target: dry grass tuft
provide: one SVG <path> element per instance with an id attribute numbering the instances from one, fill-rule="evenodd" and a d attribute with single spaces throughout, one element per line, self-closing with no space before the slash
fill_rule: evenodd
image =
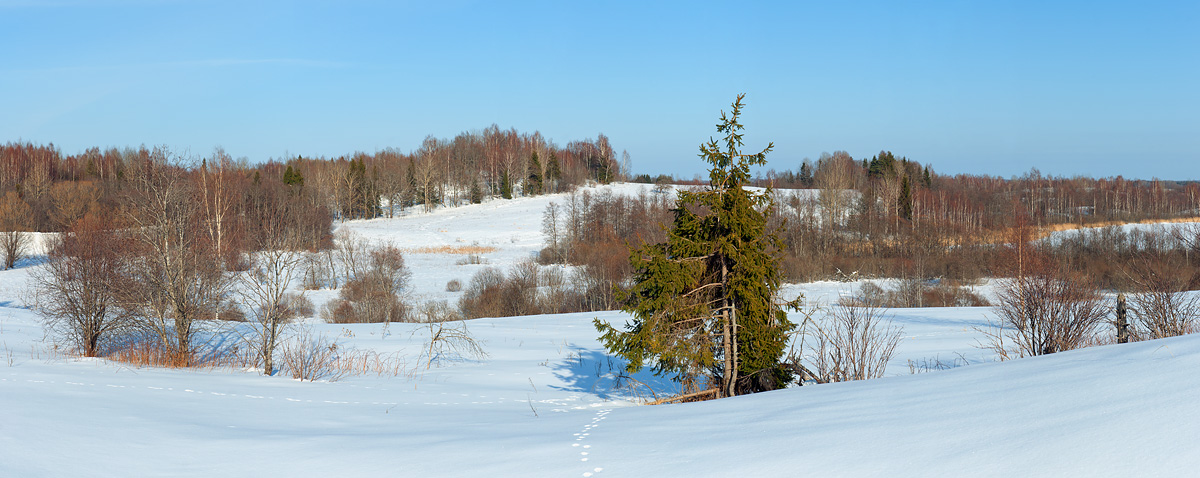
<path id="1" fill-rule="evenodd" d="M 164 348 L 160 342 L 152 340 L 140 340 L 128 344 L 105 356 L 106 359 L 138 367 L 187 368 L 241 368 L 253 365 L 256 360 L 251 350 L 237 347 L 214 348 L 194 351 L 191 355 L 183 357 L 171 353 Z"/>
<path id="2" fill-rule="evenodd" d="M 429 246 L 403 249 L 405 253 L 426 254 L 460 254 L 464 255 L 493 253 L 497 251 L 497 247 L 472 245 L 466 246 L 444 245 L 440 246 Z"/>

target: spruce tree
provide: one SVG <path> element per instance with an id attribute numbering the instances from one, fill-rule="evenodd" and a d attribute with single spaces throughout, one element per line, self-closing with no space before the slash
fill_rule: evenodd
<path id="1" fill-rule="evenodd" d="M 285 171 L 282 180 L 284 184 L 291 186 L 302 187 L 304 184 L 304 178 L 302 174 L 294 169 L 290 164 Z"/>
<path id="2" fill-rule="evenodd" d="M 483 197 L 481 188 L 480 188 L 478 180 L 472 181 L 470 191 L 470 199 L 471 203 L 476 204 L 482 203 Z"/>
<path id="3" fill-rule="evenodd" d="M 502 199 L 512 199 L 512 185 L 511 181 L 510 176 L 507 170 L 503 170 L 501 174 L 501 180 L 500 191 Z"/>
<path id="4" fill-rule="evenodd" d="M 808 188 L 812 186 L 814 181 L 812 165 L 807 158 L 802 163 L 799 172 L 799 181 L 802 187 Z"/>
<path id="5" fill-rule="evenodd" d="M 543 181 L 549 186 L 545 188 L 549 193 L 557 192 L 557 181 L 561 179 L 561 173 L 560 164 L 554 150 L 551 150 L 549 154 L 546 176 Z"/>
<path id="6" fill-rule="evenodd" d="M 531 155 L 528 167 L 530 173 L 525 184 L 525 195 L 530 196 L 541 195 L 543 187 L 543 180 L 541 170 L 541 164 L 537 153 L 535 150 Z"/>
<path id="7" fill-rule="evenodd" d="M 749 192 L 743 187 L 750 179 L 750 166 L 764 166 L 772 145 L 755 154 L 741 154 L 743 127 L 739 122 L 744 94 L 738 96 L 728 117 L 723 111 L 717 131 L 725 134 L 723 144 L 711 139 L 700 147 L 700 156 L 711 165 L 709 187 L 700 191 L 681 191 L 673 211 L 674 219 L 665 243 L 644 245 L 631 251 L 630 261 L 635 271 L 634 285 L 622 294 L 625 310 L 633 315 L 633 321 L 622 331 L 596 319 L 595 324 L 608 351 L 629 360 L 628 371 L 636 372 L 649 362 L 656 373 L 683 382 L 685 393 L 714 391 L 718 397 L 782 388 L 791 380 L 791 374 L 780 362 L 789 333 L 794 327 L 783 308 L 797 306 L 797 301 L 782 305 L 774 300 L 780 284 L 778 252 L 782 246 L 775 232 L 767 227 L 771 201 L 769 192 Z"/>
<path id="8" fill-rule="evenodd" d="M 912 220 L 912 207 L 913 209 L 911 186 L 908 176 L 903 176 L 900 194 L 897 200 L 898 211 L 901 217 L 907 220 Z"/>

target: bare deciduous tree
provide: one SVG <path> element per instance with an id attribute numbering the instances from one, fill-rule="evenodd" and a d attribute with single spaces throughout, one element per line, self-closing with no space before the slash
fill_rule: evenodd
<path id="1" fill-rule="evenodd" d="M 177 365 L 189 366 L 193 359 L 192 340 L 199 331 L 200 319 L 213 316 L 227 293 L 229 275 L 221 268 L 215 247 L 209 240 L 199 217 L 197 199 L 177 168 L 170 163 L 176 159 L 164 148 L 156 148 L 150 159 L 129 174 L 129 190 L 124 199 L 131 223 L 130 239 L 136 255 L 130 271 L 128 285 L 121 291 L 126 304 L 139 315 Z"/>
<path id="2" fill-rule="evenodd" d="M 122 237 L 111 229 L 111 221 L 90 216 L 76 223 L 74 227 L 55 241 L 49 254 L 50 259 L 43 268 L 37 270 L 33 276 L 37 291 L 37 307 L 50 331 L 88 357 L 102 355 L 108 341 L 131 326 L 131 315 L 118 305 L 115 287 L 129 261 L 121 247 Z"/>
<path id="3" fill-rule="evenodd" d="M 0 201 L 0 250 L 4 255 L 4 270 L 13 268 L 18 260 L 24 256 L 28 248 L 30 240 L 27 232 L 29 228 L 29 221 L 32 211 L 28 204 L 15 192 L 9 190 Z"/>
<path id="4" fill-rule="evenodd" d="M 261 215 L 260 251 L 252 256 L 250 270 L 243 276 L 242 287 L 239 293 L 243 302 L 247 306 L 254 331 L 252 342 L 262 362 L 264 375 L 272 375 L 275 371 L 274 357 L 285 324 L 295 316 L 296 312 L 290 306 L 293 300 L 288 291 L 303 260 L 303 256 L 295 251 L 302 241 L 286 227 L 287 218 L 292 214 L 295 204 L 284 197 L 276 195 L 265 199 L 259 207 L 270 208 L 269 212 Z"/>
<path id="5" fill-rule="evenodd" d="M 53 185 L 50 190 L 50 197 L 54 208 L 54 212 L 51 218 L 56 225 L 63 230 L 70 228 L 76 221 L 84 216 L 87 212 L 96 208 L 100 197 L 100 190 L 95 184 L 89 181 L 65 181 Z"/>

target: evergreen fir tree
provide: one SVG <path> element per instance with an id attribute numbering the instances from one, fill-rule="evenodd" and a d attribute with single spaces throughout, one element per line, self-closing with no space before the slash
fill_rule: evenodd
<path id="1" fill-rule="evenodd" d="M 930 170 L 928 166 L 925 166 L 923 176 L 923 181 L 924 185 L 927 189 L 930 188 L 932 184 Z"/>
<path id="2" fill-rule="evenodd" d="M 502 199 L 512 199 L 512 186 L 509 174 L 507 170 L 503 170 L 501 174 L 501 180 L 500 191 Z"/>
<path id="3" fill-rule="evenodd" d="M 544 188 L 549 192 L 557 192 L 557 183 L 561 178 L 561 168 L 556 153 L 551 149 L 547 166 L 545 182 L 548 187 Z"/>
<path id="4" fill-rule="evenodd" d="M 362 160 L 350 159 L 348 175 L 350 176 L 349 184 L 353 186 L 349 192 L 351 196 L 348 206 L 350 216 L 354 218 L 361 218 L 366 217 L 367 212 L 366 207 L 367 187 L 365 169 L 365 165 Z"/>
<path id="5" fill-rule="evenodd" d="M 480 188 L 478 180 L 471 182 L 470 199 L 471 203 L 476 204 L 482 203 L 483 197 L 481 188 Z"/>
<path id="6" fill-rule="evenodd" d="M 629 361 L 628 370 L 635 373 L 650 361 L 655 372 L 681 381 L 688 393 L 715 389 L 718 397 L 782 388 L 792 379 L 789 370 L 780 364 L 788 334 L 794 327 L 783 308 L 798 306 L 798 300 L 781 306 L 774 300 L 780 284 L 778 252 L 782 246 L 775 232 L 767 227 L 771 201 L 769 191 L 754 193 L 743 188 L 750 179 L 750 166 L 763 166 L 773 144 L 756 154 L 741 154 L 743 125 L 739 124 L 743 95 L 739 95 L 729 116 L 723 113 L 717 131 L 725 134 L 723 146 L 714 139 L 701 146 L 701 157 L 711 165 L 709 186 L 700 192 L 681 191 L 673 212 L 674 218 L 665 243 L 644 245 L 630 252 L 636 282 L 622 294 L 626 310 L 635 317 L 623 332 L 597 320 L 595 324 L 607 349 Z"/>
<path id="7" fill-rule="evenodd" d="M 889 151 L 883 151 L 871 159 L 868 168 L 868 175 L 873 178 L 892 177 L 895 173 L 894 164 L 895 162 L 894 155 Z"/>
<path id="8" fill-rule="evenodd" d="M 304 179 L 301 173 L 293 169 L 292 165 L 289 165 L 282 176 L 283 183 L 289 186 L 302 187 L 304 183 Z"/>
<path id="9" fill-rule="evenodd" d="M 536 150 L 531 155 L 528 168 L 530 172 L 524 187 L 526 196 L 536 196 L 542 194 L 543 182 L 541 171 L 541 165 Z"/>
<path id="10" fill-rule="evenodd" d="M 803 187 L 807 188 L 812 187 L 814 181 L 812 164 L 806 159 L 802 163 L 799 172 L 799 181 Z"/>
<path id="11" fill-rule="evenodd" d="M 907 220 L 912 220 L 912 209 L 913 205 L 912 200 L 912 192 L 908 176 L 903 176 L 900 194 L 897 200 L 898 211 L 901 217 Z"/>

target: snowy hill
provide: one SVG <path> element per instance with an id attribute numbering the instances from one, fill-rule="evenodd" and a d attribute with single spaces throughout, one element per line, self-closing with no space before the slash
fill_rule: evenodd
<path id="1" fill-rule="evenodd" d="M 338 340 L 340 347 L 398 357 L 407 372 L 399 376 L 368 374 L 315 383 L 227 368 L 188 370 L 142 368 L 57 354 L 46 341 L 36 315 L 24 307 L 31 264 L 0 274 L 0 476 L 725 476 L 1189 476 L 1200 466 L 1200 408 L 1193 398 L 1200 393 L 1200 336 L 1095 348 L 1000 363 L 974 344 L 992 312 L 985 308 L 893 309 L 905 337 L 883 380 L 810 386 L 710 402 L 649 407 L 636 404 L 649 393 L 635 382 L 616 379 L 623 362 L 607 357 L 597 340 L 592 318 L 619 323 L 627 316 L 614 312 L 474 320 L 467 324 L 489 356 L 425 367 L 420 358 L 429 330 L 420 324 L 304 325 L 314 334 Z M 541 248 L 540 215 L 553 196 L 487 203 L 388 220 L 354 221 L 339 226 L 373 240 L 410 248 L 465 245 L 494 246 L 487 263 L 505 268 Z M 411 253 L 406 256 L 419 296 L 454 300 L 444 283 L 454 277 L 466 283 L 481 264 L 456 264 L 459 254 Z M 790 286 L 828 304 L 854 284 L 820 283 Z M 961 356 L 970 364 L 949 370 L 909 375 L 908 360 L 953 360 Z M 632 377 L 662 392 L 672 392 L 672 385 L 645 373 Z M 618 192 L 635 194 L 640 185 L 617 185 Z"/>

